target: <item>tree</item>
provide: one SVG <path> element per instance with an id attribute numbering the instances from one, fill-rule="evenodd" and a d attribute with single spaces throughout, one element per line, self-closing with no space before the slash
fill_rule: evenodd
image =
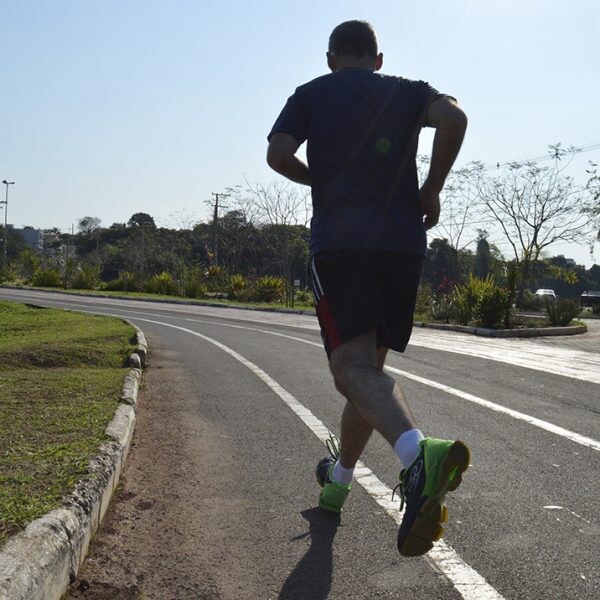
<path id="1" fill-rule="evenodd" d="M 574 154 L 576 149 L 563 150 L 559 145 L 549 146 L 554 164 L 550 167 L 540 167 L 534 163 L 512 163 L 497 177 L 488 177 L 480 166 L 476 182 L 478 194 L 484 212 L 493 218 L 507 242 L 514 259 L 518 277 L 520 301 L 526 283 L 531 273 L 531 265 L 540 258 L 542 251 L 556 242 L 582 242 L 589 232 L 589 221 L 582 213 L 584 191 L 576 185 L 572 178 L 562 173 L 569 163 L 563 164 L 562 159 L 567 154 Z M 515 290 L 510 290 L 512 302 Z"/>
<path id="2" fill-rule="evenodd" d="M 585 212 L 592 220 L 596 229 L 596 238 L 600 241 L 600 176 L 598 173 L 598 164 L 590 161 L 588 170 L 585 171 L 589 174 L 589 179 L 586 185 L 586 189 L 589 193 L 589 199 L 585 206 Z"/>
<path id="3" fill-rule="evenodd" d="M 473 162 L 460 169 L 451 171 L 447 178 L 440 196 L 440 221 L 432 231 L 436 237 L 446 239 L 450 246 L 458 252 L 468 247 L 473 241 L 473 230 L 469 227 L 476 207 L 476 189 L 472 184 L 474 176 L 481 168 L 482 164 L 478 162 Z M 430 157 L 426 155 L 419 155 L 417 163 L 419 180 L 422 183 L 428 172 Z"/>
<path id="4" fill-rule="evenodd" d="M 19 261 L 21 269 L 21 275 L 28 281 L 32 279 L 34 275 L 39 269 L 41 265 L 41 259 L 39 254 L 40 253 L 31 248 L 26 248 L 19 254 Z"/>
<path id="5" fill-rule="evenodd" d="M 452 287 L 458 282 L 460 274 L 458 268 L 458 252 L 444 239 L 436 238 L 431 241 L 425 258 L 423 278 L 430 283 L 433 291 L 443 293 L 451 291 Z"/>
<path id="6" fill-rule="evenodd" d="M 88 236 L 98 230 L 101 222 L 101 219 L 97 217 L 86 216 L 78 220 L 78 228 L 80 233 L 86 236 Z"/>
<path id="7" fill-rule="evenodd" d="M 286 305 L 293 305 L 295 275 L 293 266 L 299 256 L 303 254 L 300 250 L 309 216 L 309 201 L 310 193 L 308 189 L 286 181 L 277 180 L 267 185 L 259 183 L 251 184 L 247 182 L 249 197 L 240 203 L 252 206 L 258 221 L 271 226 L 269 230 L 274 248 L 280 273 L 287 283 L 286 292 Z"/>
<path id="8" fill-rule="evenodd" d="M 484 230 L 478 230 L 478 234 L 476 252 L 473 272 L 475 276 L 484 279 L 487 277 L 491 270 L 491 265 L 492 257 L 489 243 L 487 240 L 488 232 Z"/>
<path id="9" fill-rule="evenodd" d="M 133 214 L 127 223 L 128 227 L 135 229 L 136 228 L 143 228 L 147 230 L 152 230 L 156 229 L 156 225 L 153 217 L 146 213 L 140 212 Z"/>

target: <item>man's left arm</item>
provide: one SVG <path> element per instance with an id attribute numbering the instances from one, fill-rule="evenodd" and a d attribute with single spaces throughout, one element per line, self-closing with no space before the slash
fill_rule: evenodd
<path id="1" fill-rule="evenodd" d="M 292 135 L 285 133 L 276 133 L 271 136 L 267 152 L 267 162 L 272 169 L 294 182 L 311 186 L 311 179 L 308 165 L 296 156 L 296 152 L 300 145 L 297 139 Z"/>

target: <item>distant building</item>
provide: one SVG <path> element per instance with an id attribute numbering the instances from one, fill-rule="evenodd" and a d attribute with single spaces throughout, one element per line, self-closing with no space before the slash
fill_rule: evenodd
<path id="1" fill-rule="evenodd" d="M 59 257 L 63 254 L 63 243 L 60 231 L 56 228 L 52 229 L 47 229 L 43 230 L 43 244 L 42 251 L 44 256 L 48 258 Z"/>

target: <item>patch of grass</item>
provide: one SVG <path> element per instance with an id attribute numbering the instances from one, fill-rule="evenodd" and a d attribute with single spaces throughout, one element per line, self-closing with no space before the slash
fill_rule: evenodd
<path id="1" fill-rule="evenodd" d="M 10 302 L 0 302 L 0 371 L 10 368 L 26 365 L 48 368 L 53 367 L 75 367 L 88 365 L 107 368 L 117 368 L 123 366 L 131 350 L 130 340 L 134 333 L 134 329 L 117 319 L 100 316 L 88 315 L 54 309 L 39 308 Z"/>
<path id="2" fill-rule="evenodd" d="M 133 349 L 130 341 L 134 332 L 133 328 L 118 319 L 75 314 L 53 309 L 38 310 L 17 304 L 1 302 L 0 307 L 0 546 L 11 535 L 24 528 L 28 522 L 57 507 L 62 499 L 87 472 L 89 460 L 107 438 L 104 431 L 117 406 L 126 372 L 124 359 Z"/>

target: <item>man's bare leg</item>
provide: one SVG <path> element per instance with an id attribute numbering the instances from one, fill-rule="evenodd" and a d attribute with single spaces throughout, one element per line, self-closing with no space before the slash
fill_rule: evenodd
<path id="1" fill-rule="evenodd" d="M 353 469 L 367 444 L 373 431 L 373 427 L 358 413 L 349 400 L 347 400 L 341 419 L 341 445 L 339 461 L 344 468 L 349 469 Z M 378 347 L 376 357 L 376 367 L 379 371 L 383 370 L 388 349 L 384 347 Z M 336 386 L 342 395 L 346 396 L 345 391 L 337 381 Z"/>
<path id="2" fill-rule="evenodd" d="M 372 330 L 341 345 L 332 352 L 330 359 L 330 367 L 337 385 L 352 405 L 353 411 L 344 411 L 342 422 L 342 446 L 347 446 L 348 460 L 352 460 L 356 454 L 360 455 L 371 433 L 367 436 L 367 425 L 375 429 L 393 446 L 403 432 L 415 428 L 415 421 L 400 386 L 382 370 L 382 358 L 385 359 L 385 351 L 376 349 L 376 330 Z M 345 467 L 346 451 L 344 449 L 344 457 L 341 462 Z"/>

